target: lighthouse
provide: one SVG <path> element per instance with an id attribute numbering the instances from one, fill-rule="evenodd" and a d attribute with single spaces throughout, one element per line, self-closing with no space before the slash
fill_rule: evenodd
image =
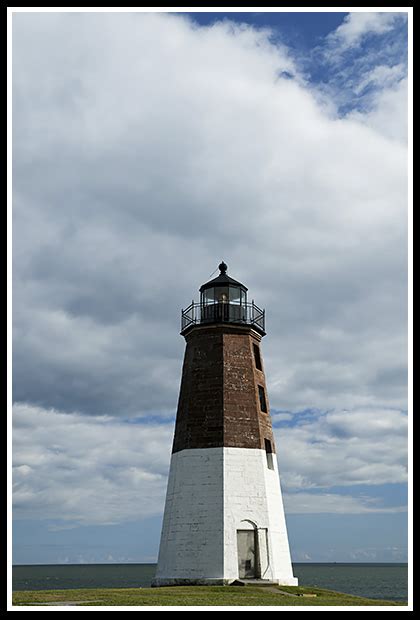
<path id="1" fill-rule="evenodd" d="M 251 581 L 297 586 L 297 580 L 293 575 L 267 391 L 261 345 L 265 332 L 265 312 L 253 302 L 248 303 L 248 288 L 227 274 L 227 266 L 223 261 L 219 266 L 219 275 L 200 287 L 200 303 L 193 303 L 181 313 L 181 333 L 186 343 L 157 569 L 152 585 L 217 585 Z"/>

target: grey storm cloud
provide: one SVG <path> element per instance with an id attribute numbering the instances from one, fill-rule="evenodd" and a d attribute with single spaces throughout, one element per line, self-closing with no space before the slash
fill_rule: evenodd
<path id="1" fill-rule="evenodd" d="M 185 19 L 165 14 L 27 14 L 13 15 L 13 227 L 14 281 L 13 400 L 66 412 L 112 416 L 173 415 L 176 408 L 184 344 L 179 334 L 179 315 L 222 258 L 228 263 L 231 275 L 245 283 L 258 304 L 267 308 L 267 335 L 263 343 L 271 406 L 290 410 L 308 407 L 406 406 L 406 202 L 406 147 L 401 130 L 388 138 L 387 123 L 397 124 L 392 105 L 363 117 L 339 118 L 304 80 L 287 49 L 270 43 L 268 33 L 224 23 L 196 29 Z M 283 70 L 297 78 L 277 78 Z"/>

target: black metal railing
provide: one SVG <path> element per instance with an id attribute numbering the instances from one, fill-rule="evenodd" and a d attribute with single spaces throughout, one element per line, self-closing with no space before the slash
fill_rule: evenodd
<path id="1" fill-rule="evenodd" d="M 192 302 L 188 308 L 182 310 L 181 315 L 181 333 L 191 326 L 196 324 L 217 323 L 235 323 L 253 325 L 261 331 L 265 333 L 265 310 L 261 309 L 252 301 L 252 303 L 241 304 L 225 303 L 219 303 L 203 305 L 199 303 Z"/>

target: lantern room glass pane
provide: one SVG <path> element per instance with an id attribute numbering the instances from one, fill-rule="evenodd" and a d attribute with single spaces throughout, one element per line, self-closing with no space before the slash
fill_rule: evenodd
<path id="1" fill-rule="evenodd" d="M 236 304 L 240 304 L 241 302 L 241 292 L 239 288 L 237 287 L 229 287 L 229 299 L 230 303 Z"/>
<path id="2" fill-rule="evenodd" d="M 215 302 L 215 290 L 214 288 L 210 288 L 203 291 L 202 298 L 203 304 L 206 305 L 214 304 Z"/>

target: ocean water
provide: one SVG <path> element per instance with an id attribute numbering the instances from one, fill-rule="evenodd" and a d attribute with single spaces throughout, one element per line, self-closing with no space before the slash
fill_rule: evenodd
<path id="1" fill-rule="evenodd" d="M 407 601 L 407 564 L 377 563 L 293 563 L 294 575 L 298 577 L 300 585 L 324 588 L 361 596 L 396 601 Z M 112 587 L 114 588 L 149 587 L 156 570 L 156 564 L 80 564 L 76 565 L 13 565 L 13 590 L 33 590 Z"/>

